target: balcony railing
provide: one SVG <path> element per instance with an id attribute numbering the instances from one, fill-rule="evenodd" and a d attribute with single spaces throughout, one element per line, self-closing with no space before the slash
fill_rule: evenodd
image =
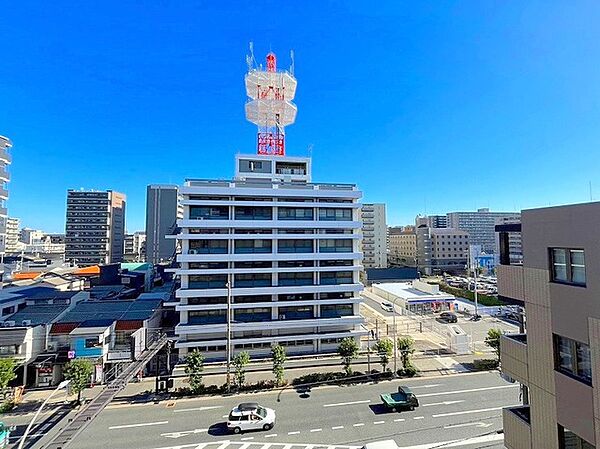
<path id="1" fill-rule="evenodd" d="M 504 445 L 509 449 L 532 449 L 531 436 L 530 411 L 530 406 L 521 406 L 519 407 L 505 408 L 503 411 Z"/>
<path id="2" fill-rule="evenodd" d="M 528 384 L 528 366 L 527 343 L 527 334 L 503 335 L 500 340 L 500 347 L 501 367 L 503 372 L 510 377 L 524 384 Z"/>

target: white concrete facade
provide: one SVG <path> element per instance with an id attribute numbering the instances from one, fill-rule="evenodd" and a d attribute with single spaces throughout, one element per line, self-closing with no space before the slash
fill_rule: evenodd
<path id="1" fill-rule="evenodd" d="M 231 281 L 232 335 L 233 351 L 247 350 L 252 355 L 268 355 L 272 343 L 279 342 L 291 354 L 335 351 L 344 337 L 360 338 L 363 319 L 359 314 L 360 292 L 364 288 L 359 281 L 359 272 L 362 268 L 360 205 L 361 192 L 353 184 L 310 184 L 310 159 L 260 155 L 238 156 L 236 160 L 236 176 L 234 180 L 189 180 L 180 188 L 184 217 L 177 223 L 182 232 L 177 235 L 182 251 L 178 257 L 181 288 L 176 292 L 179 302 L 176 307 L 180 314 L 180 324 L 175 328 L 180 357 L 197 348 L 209 359 L 222 359 L 226 356 L 227 282 Z"/>
<path id="2" fill-rule="evenodd" d="M 387 268 L 388 264 L 387 257 L 387 229 L 385 204 L 381 203 L 375 203 L 373 204 L 363 204 L 361 212 L 363 237 L 362 246 L 363 256 L 364 254 L 363 264 L 365 268 Z"/>
<path id="3" fill-rule="evenodd" d="M 12 142 L 6 137 L 0 135 L 0 254 L 5 254 L 6 250 L 6 238 L 7 216 L 7 209 L 5 204 L 8 199 L 9 193 L 6 185 L 10 180 L 10 175 L 8 171 L 8 167 L 12 161 L 9 151 L 12 146 Z"/>

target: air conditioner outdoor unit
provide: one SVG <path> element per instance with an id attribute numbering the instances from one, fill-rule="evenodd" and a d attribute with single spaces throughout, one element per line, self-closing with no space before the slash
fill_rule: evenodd
<path id="1" fill-rule="evenodd" d="M 22 320 L 22 326 L 31 326 L 32 322 L 31 320 Z"/>
<path id="2" fill-rule="evenodd" d="M 3 327 L 15 327 L 16 323 L 15 321 L 4 321 L 3 323 Z"/>

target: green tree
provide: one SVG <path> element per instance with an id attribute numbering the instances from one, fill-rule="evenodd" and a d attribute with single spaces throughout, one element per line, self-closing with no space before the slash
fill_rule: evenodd
<path id="1" fill-rule="evenodd" d="M 341 342 L 338 348 L 338 353 L 342 359 L 342 364 L 346 375 L 352 375 L 352 370 L 351 366 L 352 360 L 357 359 L 359 350 L 358 344 L 355 339 L 350 337 L 345 337 Z"/>
<path id="2" fill-rule="evenodd" d="M 485 344 L 495 350 L 496 355 L 498 363 L 500 359 L 500 338 L 502 335 L 502 331 L 497 328 L 492 328 L 488 330 L 487 335 L 485 339 Z"/>
<path id="3" fill-rule="evenodd" d="M 397 339 L 397 348 L 400 353 L 401 364 L 405 370 L 412 366 L 411 357 L 414 352 L 414 341 L 412 337 L 408 336 L 404 336 Z"/>
<path id="4" fill-rule="evenodd" d="M 391 357 L 393 353 L 393 341 L 388 339 L 383 339 L 377 341 L 373 348 L 376 351 L 380 358 L 380 362 L 382 366 L 382 370 L 385 372 L 387 370 L 387 366 Z"/>
<path id="5" fill-rule="evenodd" d="M 65 378 L 71 381 L 70 386 L 73 392 L 77 393 L 77 403 L 81 403 L 81 392 L 90 385 L 91 377 L 93 372 L 94 366 L 91 361 L 84 359 L 74 359 L 66 364 L 64 371 Z"/>
<path id="6" fill-rule="evenodd" d="M 15 372 L 16 366 L 16 361 L 12 358 L 5 358 L 0 360 L 0 392 L 5 400 L 8 390 L 8 384 L 17 377 Z"/>
<path id="7" fill-rule="evenodd" d="M 272 370 L 275 377 L 276 383 L 277 386 L 281 386 L 283 382 L 284 376 L 284 366 L 286 359 L 286 352 L 284 347 L 276 343 L 271 350 L 273 362 L 273 368 Z"/>
<path id="8" fill-rule="evenodd" d="M 197 394 L 201 391 L 203 387 L 202 378 L 204 359 L 203 355 L 197 349 L 188 354 L 186 358 L 186 362 L 185 373 L 189 375 L 189 379 L 190 389 L 192 393 Z"/>
<path id="9" fill-rule="evenodd" d="M 242 351 L 235 355 L 233 359 L 233 364 L 235 368 L 235 376 L 238 388 L 241 388 L 245 382 L 246 369 L 244 368 L 248 365 L 250 361 L 250 357 L 248 351 Z"/>

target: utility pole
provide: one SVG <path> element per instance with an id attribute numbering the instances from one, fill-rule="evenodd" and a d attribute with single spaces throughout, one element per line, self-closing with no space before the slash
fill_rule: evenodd
<path id="1" fill-rule="evenodd" d="M 228 273 L 227 286 L 227 302 L 226 319 L 227 323 L 226 338 L 227 361 L 226 366 L 226 378 L 227 392 L 231 391 L 230 390 L 231 384 L 231 357 L 232 353 L 231 349 L 231 273 Z"/>
<path id="2" fill-rule="evenodd" d="M 478 317 L 478 297 L 477 284 L 478 278 L 477 280 L 478 264 L 478 256 L 475 256 L 474 278 L 475 280 L 474 290 L 475 310 L 475 319 L 479 318 Z"/>
<path id="3" fill-rule="evenodd" d="M 394 299 L 393 302 L 393 338 L 394 360 L 394 378 L 397 374 L 397 346 L 396 325 L 396 303 Z"/>

